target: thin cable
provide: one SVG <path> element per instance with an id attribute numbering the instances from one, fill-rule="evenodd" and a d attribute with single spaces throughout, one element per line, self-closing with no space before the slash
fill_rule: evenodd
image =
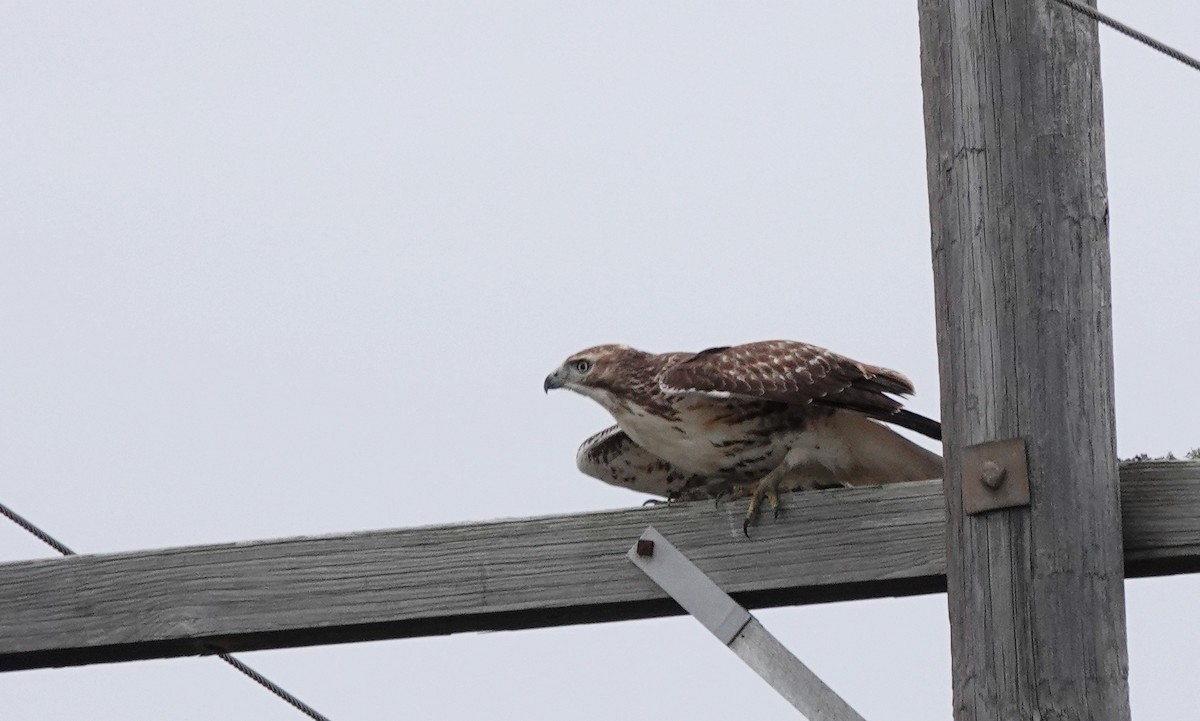
<path id="1" fill-rule="evenodd" d="M 222 660 L 264 687 L 315 721 L 330 721 L 328 718 L 287 691 L 228 653 L 219 653 L 217 657 Z"/>
<path id="2" fill-rule="evenodd" d="M 1102 13 L 1090 6 L 1076 0 L 1054 0 L 1054 1 L 1089 17 L 1187 65 L 1200 71 L 1200 61 Z"/>
<path id="3" fill-rule="evenodd" d="M 31 522 L 4 504 L 0 502 L 0 513 L 10 519 L 19 526 L 33 535 L 65 556 L 77 555 L 75 552 L 39 528 Z"/>
<path id="4" fill-rule="evenodd" d="M 329 719 L 301 700 L 233 656 L 224 652 L 218 652 L 217 657 L 256 682 L 315 721 L 331 721 Z M 8 518 L 22 528 L 65 556 L 78 555 L 65 545 L 4 504 L 0 502 L 0 514 Z"/>

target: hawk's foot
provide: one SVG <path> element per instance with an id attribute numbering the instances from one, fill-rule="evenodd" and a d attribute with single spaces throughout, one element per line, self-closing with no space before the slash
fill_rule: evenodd
<path id="1" fill-rule="evenodd" d="M 714 502 L 714 507 L 719 507 L 720 502 L 724 499 L 735 500 L 739 499 L 749 494 L 749 490 L 745 485 L 725 484 L 716 489 L 710 489 L 709 493 Z"/>
<path id="2" fill-rule="evenodd" d="M 773 513 L 773 520 L 778 518 L 781 505 L 777 489 L 767 489 L 760 497 L 758 494 L 751 500 L 743 526 L 744 535 L 749 538 L 748 530 L 750 526 L 757 522 L 757 518 L 761 511 L 761 498 L 765 497 L 772 509 Z"/>
<path id="3" fill-rule="evenodd" d="M 665 505 L 670 506 L 683 500 L 689 500 L 682 491 L 669 491 L 665 499 L 651 498 L 643 502 L 642 506 L 654 506 Z"/>
<path id="4" fill-rule="evenodd" d="M 764 497 L 768 501 L 773 511 L 774 518 L 778 518 L 780 504 L 778 488 L 784 477 L 783 467 L 778 467 L 762 479 L 756 486 L 751 499 L 743 525 L 744 536 L 749 537 L 748 528 L 756 523 Z"/>

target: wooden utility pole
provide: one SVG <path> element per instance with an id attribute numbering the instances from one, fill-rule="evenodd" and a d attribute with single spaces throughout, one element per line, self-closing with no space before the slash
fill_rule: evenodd
<path id="1" fill-rule="evenodd" d="M 1129 721 L 1120 516 L 1114 436 L 1108 225 L 1101 88 L 1096 23 L 1048 0 L 920 0 L 921 52 L 943 416 L 946 431 L 947 571 L 953 662 L 955 720 Z M 1010 438 L 1025 440 L 1031 504 L 967 516 L 963 498 L 992 492 L 979 486 L 980 472 L 964 473 L 965 447 Z M 1000 463 L 991 466 L 992 486 L 1016 472 Z"/>

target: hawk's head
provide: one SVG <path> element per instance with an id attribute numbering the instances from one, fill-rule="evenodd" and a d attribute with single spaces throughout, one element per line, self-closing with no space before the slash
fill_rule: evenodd
<path id="1" fill-rule="evenodd" d="M 566 388 L 591 398 L 610 410 L 624 397 L 646 381 L 646 366 L 651 354 L 624 345 L 611 344 L 592 347 L 569 356 L 557 369 L 547 376 L 544 382 L 544 390 Z"/>

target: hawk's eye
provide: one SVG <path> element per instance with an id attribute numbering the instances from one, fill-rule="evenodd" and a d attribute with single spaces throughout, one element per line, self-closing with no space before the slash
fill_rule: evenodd
<path id="1" fill-rule="evenodd" d="M 575 370 L 580 373 L 586 373 L 591 369 L 592 365 L 591 361 L 587 360 L 576 360 L 573 364 Z"/>

